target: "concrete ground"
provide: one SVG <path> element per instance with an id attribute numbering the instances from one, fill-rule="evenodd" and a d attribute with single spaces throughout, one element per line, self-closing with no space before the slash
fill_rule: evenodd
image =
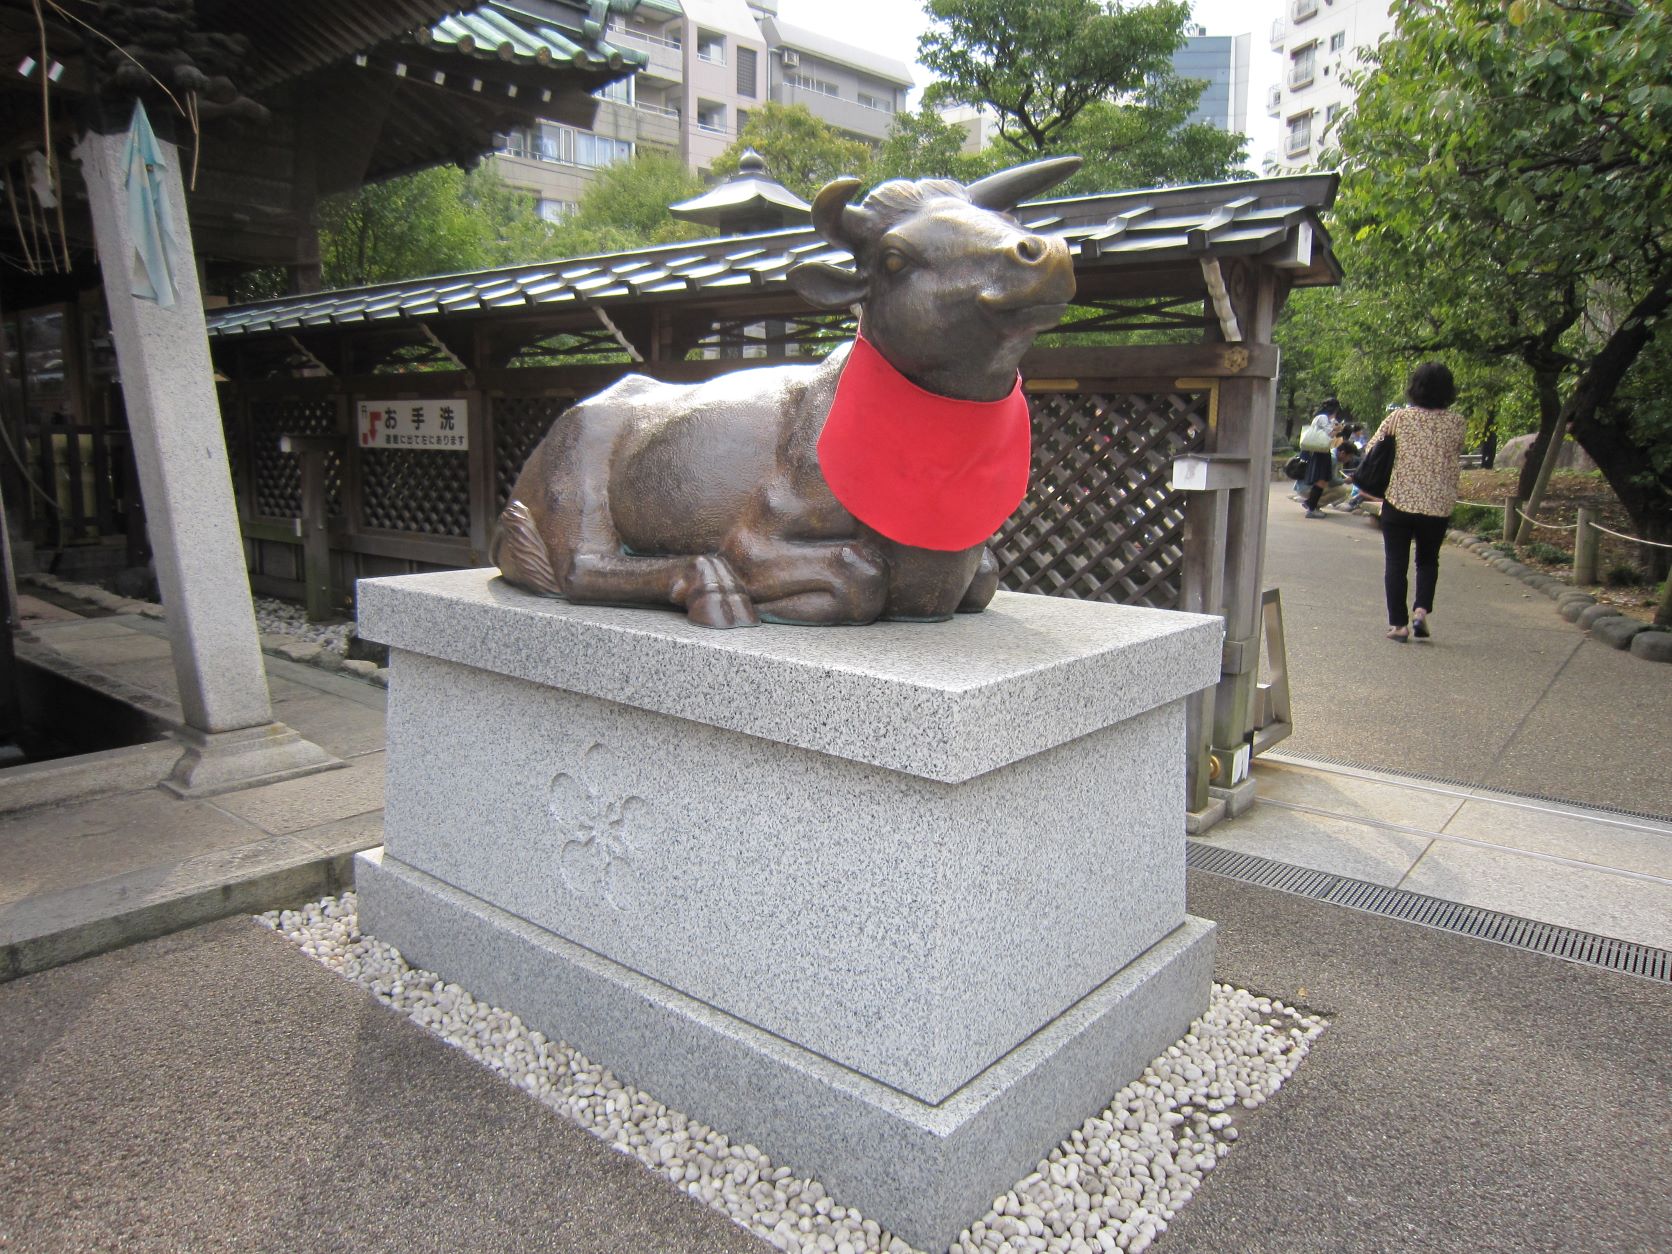
<path id="1" fill-rule="evenodd" d="M 375 1001 L 247 917 L 230 919 L 0 985 L 0 1250 L 45 1254 L 108 1249 L 187 1251 L 540 1251 L 738 1254 L 771 1248 Z"/>
<path id="2" fill-rule="evenodd" d="M 103 1249 L 377 1251 L 743 1251 L 769 1248 L 396 1015 L 247 918 L 222 921 L 0 985 L 0 1248 L 23 1252 Z M 1219 920 L 1218 977 L 1327 1012 L 1334 1021 L 1284 1091 L 1258 1111 L 1238 1114 L 1238 1143 L 1157 1247 L 1163 1251 L 1253 1254 L 1358 1251 L 1610 1253 L 1664 1251 L 1672 1223 L 1665 1094 L 1672 1091 L 1672 999 L 1664 987 L 1205 876 L 1191 876 L 1190 910 Z"/>
<path id="3" fill-rule="evenodd" d="M 1387 642 L 1380 532 L 1369 518 L 1326 510 L 1324 519 L 1310 520 L 1274 486 L 1267 545 L 1265 583 L 1281 589 L 1297 729 L 1280 751 L 1309 758 L 1339 760 L 1598 807 L 1615 806 L 1672 819 L 1672 769 L 1668 769 L 1667 746 L 1672 727 L 1672 666 L 1645 661 L 1597 642 L 1555 613 L 1554 602 L 1453 545 L 1443 545 L 1430 642 Z"/>

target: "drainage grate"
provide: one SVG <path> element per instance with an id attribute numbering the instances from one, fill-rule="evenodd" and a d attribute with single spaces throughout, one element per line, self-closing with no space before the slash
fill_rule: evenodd
<path id="1" fill-rule="evenodd" d="M 1672 951 L 1611 938 L 1271 860 L 1188 839 L 1186 865 L 1192 869 L 1333 904 L 1575 962 L 1666 983 L 1672 983 Z"/>
<path id="2" fill-rule="evenodd" d="M 1326 755 L 1308 754 L 1304 756 L 1279 753 L 1267 753 L 1260 756 L 1277 763 L 1306 767 L 1335 767 L 1359 770 L 1393 778 L 1406 779 L 1469 791 L 1482 790 L 1521 800 L 1575 807 L 1625 818 L 1661 823 L 1672 823 L 1672 815 L 1629 809 L 1614 805 L 1575 801 L 1570 798 L 1511 790 L 1489 784 L 1432 775 Z"/>

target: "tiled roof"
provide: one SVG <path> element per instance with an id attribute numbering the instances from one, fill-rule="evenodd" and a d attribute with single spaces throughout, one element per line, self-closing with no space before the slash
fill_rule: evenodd
<path id="1" fill-rule="evenodd" d="M 850 254 L 821 240 L 809 226 L 762 233 L 692 241 L 623 252 L 298 296 L 210 311 L 207 321 L 211 338 L 223 339 L 317 327 L 367 324 L 481 312 L 672 299 L 696 291 L 717 295 L 726 291 L 782 288 L 789 268 L 806 260 L 849 262 Z M 1302 230 L 1310 232 L 1310 256 L 1286 262 L 1298 286 L 1338 282 L 1340 274 L 1318 215 L 1333 202 L 1337 178 L 1329 173 L 1040 201 L 1020 207 L 1016 216 L 1031 229 L 1065 238 L 1081 274 L 1107 269 L 1257 256 L 1294 245 Z"/>
<path id="2" fill-rule="evenodd" d="M 569 63 L 582 68 L 605 68 L 642 67 L 649 58 L 644 52 L 616 47 L 599 38 L 589 38 L 583 31 L 561 28 L 539 14 L 510 3 L 495 2 L 442 20 L 430 28 L 417 30 L 414 35 L 419 43 L 486 60 L 497 60 L 533 65 Z"/>

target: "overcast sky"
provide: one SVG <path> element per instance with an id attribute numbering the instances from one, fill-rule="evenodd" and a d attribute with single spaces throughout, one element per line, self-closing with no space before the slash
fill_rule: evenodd
<path id="1" fill-rule="evenodd" d="M 915 0 L 779 0 L 779 12 L 784 21 L 906 61 L 915 63 L 918 38 L 927 24 L 922 5 Z M 1212 35 L 1252 34 L 1248 115 L 1252 141 L 1248 150 L 1255 169 L 1265 151 L 1278 147 L 1278 122 L 1266 116 L 1264 105 L 1267 88 L 1278 79 L 1279 57 L 1270 50 L 1268 39 L 1272 21 L 1281 13 L 1283 0 L 1193 0 L 1193 17 Z M 931 76 L 920 66 L 914 66 L 921 87 Z"/>

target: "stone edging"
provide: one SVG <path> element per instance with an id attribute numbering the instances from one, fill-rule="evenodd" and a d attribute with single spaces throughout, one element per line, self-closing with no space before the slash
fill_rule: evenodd
<path id="1" fill-rule="evenodd" d="M 281 633 L 263 633 L 259 640 L 264 654 L 355 677 L 384 688 L 388 688 L 388 670 L 369 661 L 346 659 L 323 645 Z M 163 607 L 156 603 L 123 597 L 96 586 L 65 580 L 50 574 L 33 572 L 18 575 L 19 584 L 34 584 L 115 613 L 135 614 L 160 621 L 166 619 Z"/>
<path id="2" fill-rule="evenodd" d="M 1496 549 L 1491 542 L 1464 532 L 1449 530 L 1446 537 L 1449 541 L 1481 557 L 1489 565 L 1554 599 L 1558 613 L 1567 621 L 1575 623 L 1600 642 L 1650 661 L 1672 662 L 1672 631 L 1660 630 L 1624 615 L 1613 606 L 1600 604 L 1590 595 L 1561 580 L 1529 567 Z"/>

